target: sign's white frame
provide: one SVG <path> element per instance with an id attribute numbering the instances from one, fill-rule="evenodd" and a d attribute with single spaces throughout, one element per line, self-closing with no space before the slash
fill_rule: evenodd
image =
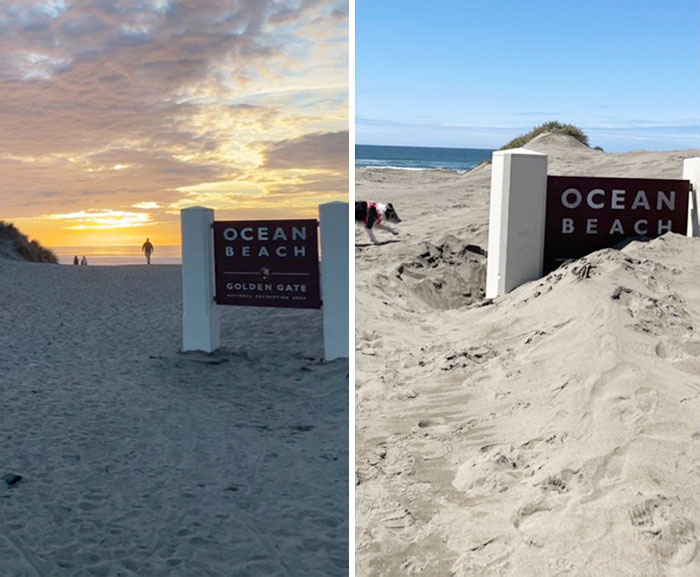
<path id="1" fill-rule="evenodd" d="M 182 350 L 212 352 L 220 348 L 220 323 L 218 306 L 215 299 L 214 241 L 212 228 L 215 218 L 215 210 L 203 207 L 193 207 L 181 210 L 183 302 L 182 333 Z M 345 202 L 330 202 L 319 206 L 321 253 L 320 269 L 324 335 L 324 358 L 328 361 L 338 358 L 349 358 L 349 204 Z"/>

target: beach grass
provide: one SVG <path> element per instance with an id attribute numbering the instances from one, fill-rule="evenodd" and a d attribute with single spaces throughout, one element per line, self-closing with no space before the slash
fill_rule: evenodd
<path id="1" fill-rule="evenodd" d="M 535 127 L 528 132 L 518 136 L 501 147 L 500 150 L 504 150 L 522 147 L 534 138 L 546 132 L 567 134 L 589 147 L 589 140 L 587 135 L 579 128 L 571 124 L 566 124 L 555 121 L 549 121 Z"/>
<path id="2" fill-rule="evenodd" d="M 43 247 L 37 240 L 31 240 L 12 224 L 4 221 L 0 221 L 0 241 L 5 245 L 5 249 L 10 253 L 13 253 L 25 260 L 33 262 L 51 263 L 54 264 L 58 263 L 58 259 L 52 251 Z"/>

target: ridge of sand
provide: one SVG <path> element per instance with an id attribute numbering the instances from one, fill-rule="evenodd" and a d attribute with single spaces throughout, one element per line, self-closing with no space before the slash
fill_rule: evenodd
<path id="1" fill-rule="evenodd" d="M 623 251 L 607 249 L 570 264 L 489 304 L 474 297 L 481 263 L 476 247 L 486 248 L 488 215 L 488 178 L 480 174 L 452 175 L 417 173 L 376 182 L 359 174 L 366 198 L 392 201 L 404 221 L 390 244 L 356 247 L 356 569 L 358 577 L 387 575 L 524 576 L 546 575 L 690 577 L 700 572 L 700 418 L 700 240 L 670 234 L 648 243 L 631 242 Z M 642 152 L 619 155 L 560 149 L 546 142 L 551 170 L 594 173 L 605 166 L 609 176 L 680 178 L 682 158 L 699 155 L 698 151 Z M 426 196 L 433 210 L 425 210 Z"/>
<path id="2" fill-rule="evenodd" d="M 566 176 L 570 175 L 612 177 L 624 175 L 639 178 L 681 178 L 683 158 L 700 156 L 700 150 L 685 150 L 660 152 L 641 150 L 625 153 L 606 153 L 588 147 L 570 135 L 551 133 L 545 133 L 535 138 L 525 145 L 527 149 L 548 154 L 548 174 L 552 174 Z"/>
<path id="3" fill-rule="evenodd" d="M 560 132 L 546 132 L 536 136 L 523 146 L 534 151 L 551 153 L 556 150 L 566 152 L 588 153 L 592 155 L 598 155 L 603 153 L 594 149 L 583 143 L 574 137 L 568 134 Z"/>

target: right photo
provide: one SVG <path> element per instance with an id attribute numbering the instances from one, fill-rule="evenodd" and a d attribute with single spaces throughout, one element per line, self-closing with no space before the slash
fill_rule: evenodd
<path id="1" fill-rule="evenodd" d="M 502 576 L 691 577 L 700 573 L 700 227 L 698 212 L 700 174 L 700 6 L 696 0 L 623 3 L 500 2 L 478 3 L 356 0 L 355 205 L 355 576 Z"/>

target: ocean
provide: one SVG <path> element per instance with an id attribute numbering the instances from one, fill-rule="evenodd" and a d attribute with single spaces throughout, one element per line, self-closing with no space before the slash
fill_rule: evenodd
<path id="1" fill-rule="evenodd" d="M 443 169 L 458 171 L 467 171 L 472 169 L 485 159 L 490 159 L 493 150 L 489 149 L 416 147 L 398 146 L 359 145 L 355 145 L 355 165 L 363 167 L 396 168 L 410 170 Z"/>
<path id="2" fill-rule="evenodd" d="M 115 246 L 98 247 L 80 246 L 49 247 L 58 258 L 60 264 L 73 264 L 73 258 L 77 255 L 79 259 L 85 256 L 89 265 L 111 266 L 124 265 L 146 265 L 146 260 L 139 246 Z M 152 254 L 151 264 L 181 264 L 181 248 L 178 244 L 170 246 L 166 245 L 160 246 L 156 245 Z"/>

